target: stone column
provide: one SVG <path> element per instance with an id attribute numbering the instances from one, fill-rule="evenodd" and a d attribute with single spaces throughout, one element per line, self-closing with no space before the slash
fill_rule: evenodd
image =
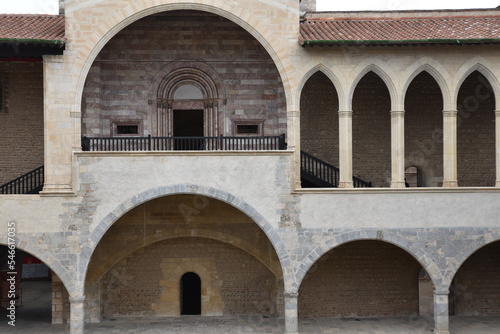
<path id="1" fill-rule="evenodd" d="M 284 292 L 285 302 L 285 334 L 298 334 L 298 292 Z"/>
<path id="2" fill-rule="evenodd" d="M 443 187 L 458 187 L 457 174 L 457 110 L 445 110 L 443 113 L 443 178 Z"/>
<path id="3" fill-rule="evenodd" d="M 495 113 L 496 134 L 496 187 L 500 187 L 500 110 L 496 110 Z"/>
<path id="4" fill-rule="evenodd" d="M 405 149 L 404 126 L 404 111 L 391 111 L 391 169 L 392 173 L 391 180 L 391 188 L 405 188 Z"/>
<path id="5" fill-rule="evenodd" d="M 434 290 L 434 319 L 435 325 L 434 334 L 449 334 L 449 290 Z"/>
<path id="6" fill-rule="evenodd" d="M 76 297 L 69 297 L 70 305 L 70 334 L 84 334 L 84 304 L 85 296 L 80 296 Z"/>
<path id="7" fill-rule="evenodd" d="M 353 173 L 352 150 L 352 111 L 339 111 L 339 165 L 340 173 L 339 188 L 353 188 Z"/>
<path id="8" fill-rule="evenodd" d="M 42 194 L 72 194 L 72 147 L 80 147 L 80 144 L 72 142 L 75 140 L 74 123 L 80 121 L 79 113 L 72 111 L 70 99 L 73 95 L 71 91 L 72 86 L 69 83 L 70 79 L 65 74 L 70 71 L 64 71 L 63 56 L 44 56 L 43 72 L 44 78 L 44 150 L 45 182 Z"/>
<path id="9" fill-rule="evenodd" d="M 294 151 L 294 162 L 292 180 L 292 189 L 297 189 L 301 188 L 301 179 L 300 175 L 301 171 L 300 136 L 300 111 L 287 111 L 287 149 Z"/>

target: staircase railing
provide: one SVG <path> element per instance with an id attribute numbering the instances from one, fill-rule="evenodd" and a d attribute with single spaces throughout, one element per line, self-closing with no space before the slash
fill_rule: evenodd
<path id="1" fill-rule="evenodd" d="M 306 173 L 328 184 L 324 186 L 338 187 L 339 179 L 339 170 L 338 168 L 319 159 L 301 150 L 301 171 Z"/>
<path id="2" fill-rule="evenodd" d="M 223 150 L 235 151 L 250 150 L 286 150 L 287 146 L 285 139 L 285 134 L 278 136 L 263 136 L 229 137 L 224 136 L 214 137 L 151 137 L 153 136 L 141 137 L 82 137 L 82 151 L 163 151 L 186 150 L 193 151 L 200 150 L 204 151 Z"/>
<path id="3" fill-rule="evenodd" d="M 339 176 L 340 170 L 336 167 L 306 152 L 301 151 L 301 172 L 316 179 L 317 179 L 317 183 L 324 187 L 338 187 L 339 181 Z M 356 188 L 370 187 L 372 186 L 371 182 L 367 182 L 357 177 L 353 177 L 353 186 Z"/>
<path id="4" fill-rule="evenodd" d="M 34 194 L 38 193 L 42 190 L 44 182 L 44 166 L 40 166 L 34 170 L 27 173 L 15 179 L 0 186 L 0 194 Z"/>

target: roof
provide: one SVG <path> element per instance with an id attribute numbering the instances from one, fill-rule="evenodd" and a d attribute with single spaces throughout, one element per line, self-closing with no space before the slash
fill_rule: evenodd
<path id="1" fill-rule="evenodd" d="M 4 14 L 0 16 L 0 42 L 29 42 L 55 44 L 64 44 L 65 40 L 65 21 L 64 16 L 48 15 L 16 15 Z"/>
<path id="2" fill-rule="evenodd" d="M 3 60 L 19 60 L 36 59 L 41 60 L 44 55 L 59 55 L 63 53 L 66 40 L 65 37 L 65 21 L 64 16 L 48 15 L 22 15 L 0 14 L 0 58 Z"/>
<path id="3" fill-rule="evenodd" d="M 471 44 L 500 43 L 500 15 L 498 11 L 477 11 L 453 12 L 441 11 L 437 12 L 414 12 L 406 13 L 396 12 L 384 15 L 371 13 L 352 13 L 352 17 L 344 13 L 317 13 L 305 17 L 300 26 L 300 36 L 299 41 L 302 46 L 311 45 L 410 45 L 433 44 Z"/>

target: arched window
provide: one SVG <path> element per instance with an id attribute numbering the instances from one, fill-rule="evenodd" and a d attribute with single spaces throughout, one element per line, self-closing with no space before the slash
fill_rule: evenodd
<path id="1" fill-rule="evenodd" d="M 417 167 L 415 166 L 411 166 L 405 169 L 405 182 L 407 187 L 424 187 L 425 185 L 423 174 L 421 170 Z"/>
<path id="2" fill-rule="evenodd" d="M 180 301 L 181 315 L 201 315 L 201 281 L 200 277 L 196 274 L 192 272 L 188 272 L 183 275 L 181 279 L 180 286 Z"/>

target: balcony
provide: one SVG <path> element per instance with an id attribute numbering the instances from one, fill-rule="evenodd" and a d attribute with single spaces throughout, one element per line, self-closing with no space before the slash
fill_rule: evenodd
<path id="1" fill-rule="evenodd" d="M 236 137 L 227 137 L 223 136 L 215 137 L 155 137 L 151 136 L 143 137 L 82 137 L 82 150 L 85 151 L 255 151 L 267 151 L 286 150 L 287 144 L 285 141 L 285 134 L 278 136 L 258 136 Z"/>

